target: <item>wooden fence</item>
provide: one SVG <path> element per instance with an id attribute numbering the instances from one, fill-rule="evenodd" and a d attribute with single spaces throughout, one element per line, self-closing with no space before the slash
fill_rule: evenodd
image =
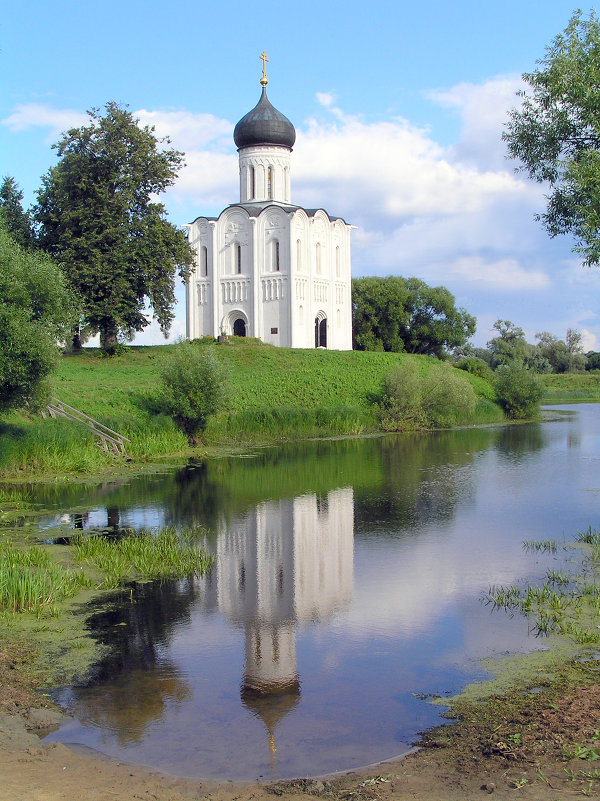
<path id="1" fill-rule="evenodd" d="M 56 398 L 53 398 L 51 403 L 48 404 L 47 411 L 51 418 L 61 417 L 78 422 L 84 425 L 94 433 L 100 440 L 98 444 L 107 452 L 111 452 L 116 456 L 122 456 L 129 459 L 124 443 L 132 441 L 126 437 L 102 424 L 79 410 L 63 402 Z M 47 417 L 44 411 L 42 416 Z"/>

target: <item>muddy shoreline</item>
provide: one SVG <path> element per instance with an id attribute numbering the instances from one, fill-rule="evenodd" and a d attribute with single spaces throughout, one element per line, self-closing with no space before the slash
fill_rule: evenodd
<path id="1" fill-rule="evenodd" d="M 0 649 L 0 801 L 72 801 L 93 801 L 141 799 L 180 801 L 187 799 L 213 799 L 219 801 L 266 801 L 276 796 L 294 801 L 311 796 L 351 801 L 397 801 L 477 798 L 490 793 L 500 800 L 519 796 L 537 801 L 558 801 L 572 796 L 595 797 L 600 791 L 600 770 L 595 769 L 600 751 L 600 653 L 583 651 L 558 667 L 551 680 L 546 677 L 541 684 L 517 685 L 509 692 L 477 699 L 463 697 L 452 703 L 452 713 L 459 721 L 423 734 L 418 751 L 400 758 L 335 776 L 269 783 L 216 782 L 173 777 L 104 756 L 85 748 L 73 748 L 39 739 L 61 718 L 48 697 L 39 691 L 27 668 L 32 656 L 22 649 Z"/>

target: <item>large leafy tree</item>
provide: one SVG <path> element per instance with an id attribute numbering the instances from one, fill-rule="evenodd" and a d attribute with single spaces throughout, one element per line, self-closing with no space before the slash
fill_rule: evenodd
<path id="1" fill-rule="evenodd" d="M 456 307 L 453 295 L 444 287 L 432 287 L 417 278 L 406 279 L 396 276 L 384 278 L 373 277 L 354 279 L 352 283 L 353 330 L 353 347 L 358 350 L 375 350 L 414 353 L 442 357 L 447 350 L 463 345 L 475 331 L 476 320 L 463 309 Z"/>
<path id="2" fill-rule="evenodd" d="M 531 350 L 531 346 L 527 343 L 523 329 L 508 320 L 498 319 L 492 326 L 498 334 L 486 343 L 491 356 L 490 363 L 493 369 L 511 364 L 515 362 L 524 364 Z"/>
<path id="3" fill-rule="evenodd" d="M 23 247 L 30 247 L 34 245 L 35 239 L 29 212 L 24 210 L 22 203 L 24 195 L 14 178 L 10 176 L 5 176 L 0 187 L 0 216 L 6 228 L 16 242 Z"/>
<path id="4" fill-rule="evenodd" d="M 509 154 L 522 162 L 522 167 L 532 179 L 550 186 L 546 213 L 537 215 L 551 236 L 570 233 L 575 237 L 575 251 L 582 254 L 587 265 L 598 265 L 600 261 L 600 23 L 594 11 L 586 17 L 578 10 L 572 17 L 565 31 L 556 37 L 535 71 L 522 75 L 530 89 L 522 92 L 522 105 L 511 111 L 503 137 L 507 143 Z"/>
<path id="5" fill-rule="evenodd" d="M 90 125 L 68 130 L 55 146 L 61 161 L 44 176 L 35 212 L 41 246 L 60 259 L 72 286 L 82 299 L 86 326 L 100 334 L 102 347 L 109 351 L 116 343 L 119 335 L 129 337 L 149 324 L 145 311 L 146 301 L 150 305 L 163 333 L 167 336 L 173 317 L 175 274 L 186 277 L 193 262 L 193 254 L 183 233 L 166 220 L 164 206 L 154 198 L 174 183 L 184 154 L 165 147 L 169 140 L 156 138 L 153 128 L 140 125 L 130 112 L 114 103 L 108 103 L 102 115 L 98 109 L 90 110 Z"/>
<path id="6" fill-rule="evenodd" d="M 538 343 L 535 349 L 547 360 L 553 373 L 575 372 L 585 370 L 587 359 L 583 353 L 582 338 L 581 333 L 574 329 L 568 329 L 565 340 L 561 340 L 549 332 L 545 331 L 535 334 Z"/>
<path id="7" fill-rule="evenodd" d="M 21 247 L 8 232 L 5 225 L 0 223 L 0 412 L 39 400 L 43 394 L 45 380 L 55 366 L 59 357 L 58 342 L 67 336 L 76 318 L 75 301 L 62 272 L 49 256 L 41 252 Z"/>

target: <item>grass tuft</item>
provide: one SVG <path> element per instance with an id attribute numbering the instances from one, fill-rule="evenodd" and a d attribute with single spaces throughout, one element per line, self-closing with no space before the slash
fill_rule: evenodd
<path id="1" fill-rule="evenodd" d="M 179 532 L 174 527 L 166 527 L 157 532 L 147 530 L 131 531 L 120 539 L 108 539 L 99 535 L 84 536 L 79 534 L 73 541 L 75 561 L 91 564 L 105 575 L 103 586 L 112 588 L 116 587 L 128 580 L 142 580 L 173 579 L 203 573 L 213 565 L 214 557 L 208 555 L 198 547 L 198 539 L 205 534 L 204 529 L 198 528 L 187 529 Z"/>
<path id="2" fill-rule="evenodd" d="M 51 613 L 56 603 L 73 596 L 84 586 L 89 586 L 89 579 L 80 571 L 75 571 L 51 562 L 48 552 L 36 546 L 22 552 L 3 543 L 0 547 L 0 610 L 12 612 L 38 612 L 47 611 Z"/>

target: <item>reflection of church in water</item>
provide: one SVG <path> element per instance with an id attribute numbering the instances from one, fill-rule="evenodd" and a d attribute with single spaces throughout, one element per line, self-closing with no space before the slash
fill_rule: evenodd
<path id="1" fill-rule="evenodd" d="M 321 496 L 309 494 L 295 498 L 261 503 L 245 516 L 230 522 L 217 539 L 214 570 L 197 580 L 203 585 L 204 604 L 209 608 L 218 609 L 228 621 L 245 629 L 245 670 L 241 692 L 244 705 L 262 719 L 268 731 L 271 753 L 275 751 L 274 736 L 276 724 L 299 702 L 300 686 L 296 656 L 296 631 L 298 624 L 326 620 L 351 601 L 353 582 L 353 490 L 348 486 Z"/>

